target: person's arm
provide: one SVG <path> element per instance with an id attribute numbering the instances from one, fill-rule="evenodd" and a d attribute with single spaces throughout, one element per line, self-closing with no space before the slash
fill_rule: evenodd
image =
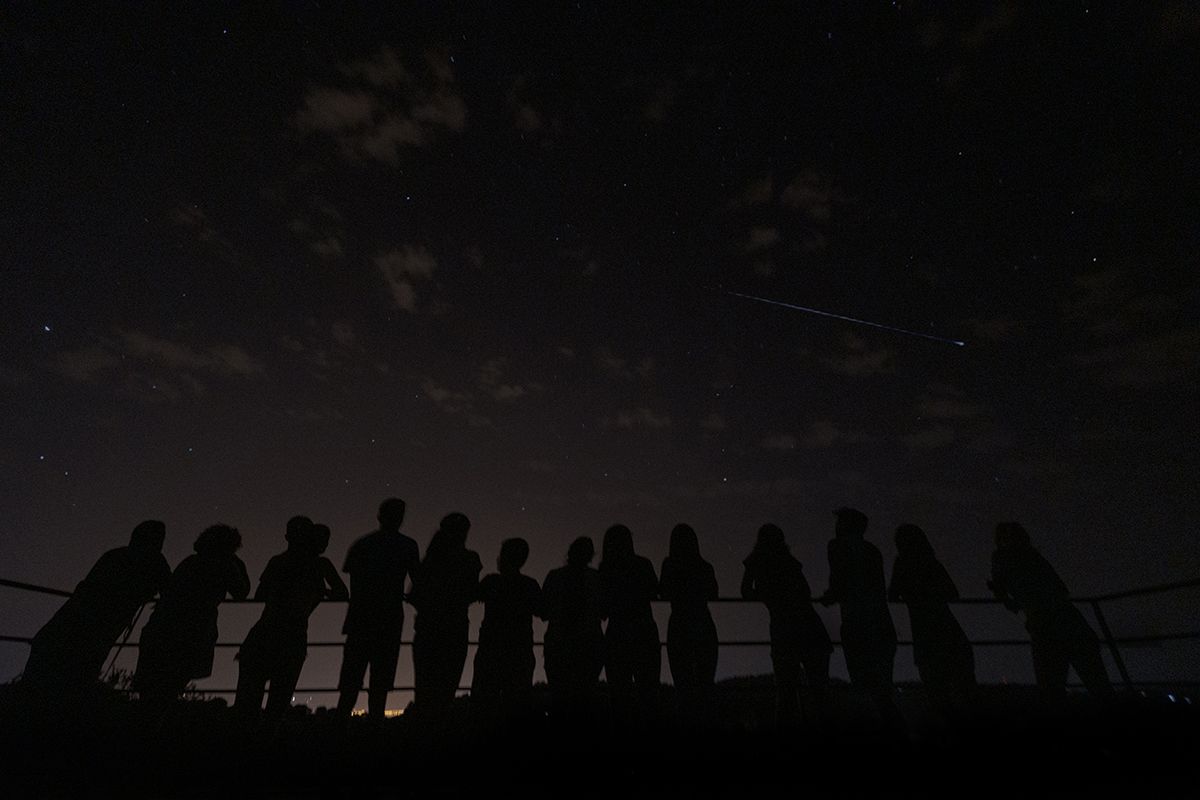
<path id="1" fill-rule="evenodd" d="M 643 589 L 646 601 L 651 602 L 659 598 L 659 594 L 658 577 L 655 573 L 652 563 L 647 559 L 643 559 L 644 574 L 642 579 Z"/>
<path id="2" fill-rule="evenodd" d="M 548 574 L 542 585 L 539 600 L 539 606 L 538 615 L 543 621 L 548 621 L 556 614 L 557 608 L 557 593 L 555 576 L 553 572 Z"/>
<path id="3" fill-rule="evenodd" d="M 888 590 L 888 600 L 894 602 L 899 602 L 903 600 L 904 572 L 904 563 L 899 557 L 894 561 L 892 577 Z"/>
<path id="4" fill-rule="evenodd" d="M 544 598 L 544 594 L 541 588 L 535 579 L 530 578 L 528 583 L 530 595 L 530 607 L 534 616 L 545 619 Z"/>
<path id="5" fill-rule="evenodd" d="M 959 599 L 960 594 L 953 580 L 943 565 L 939 563 L 937 564 L 938 576 L 938 587 L 937 587 L 939 599 L 950 601 Z"/>
<path id="6" fill-rule="evenodd" d="M 231 580 L 228 590 L 229 595 L 235 600 L 242 600 L 246 599 L 250 592 L 251 584 L 244 562 L 236 556 L 231 556 L 233 563 L 231 566 Z"/>
<path id="7" fill-rule="evenodd" d="M 756 600 L 760 598 L 760 592 L 755 580 L 755 572 L 752 567 L 749 558 L 744 564 L 744 569 L 740 589 L 740 593 L 743 598 L 747 600 Z"/>
<path id="8" fill-rule="evenodd" d="M 844 587 L 844 573 L 842 559 L 836 539 L 829 542 L 827 549 L 829 568 L 829 582 L 828 589 L 818 600 L 822 605 L 827 606 L 837 603 L 844 599 L 845 594 Z"/>
<path id="9" fill-rule="evenodd" d="M 664 600 L 673 600 L 675 595 L 675 587 L 674 572 L 672 568 L 672 563 L 670 559 L 664 559 L 660 571 L 660 575 L 658 587 L 658 595 Z"/>
<path id="10" fill-rule="evenodd" d="M 326 598 L 330 600 L 340 601 L 349 600 L 349 592 L 347 587 L 338 574 L 336 569 L 328 558 L 321 558 L 321 567 L 324 583 L 327 588 L 326 594 Z"/>
<path id="11" fill-rule="evenodd" d="M 987 582 L 987 586 L 996 598 L 1002 602 L 1007 609 L 1015 613 L 1020 610 L 1020 606 L 1012 596 L 1007 583 L 1007 577 L 1000 551 L 993 555 L 991 573 L 991 577 Z"/>

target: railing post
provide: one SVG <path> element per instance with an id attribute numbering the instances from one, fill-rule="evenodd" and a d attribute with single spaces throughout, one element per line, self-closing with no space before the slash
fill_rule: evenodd
<path id="1" fill-rule="evenodd" d="M 1089 602 L 1118 670 L 1125 687 L 1129 691 L 1133 692 L 1133 684 L 1120 652 L 1118 644 L 1109 627 L 1098 600 L 1091 600 Z"/>

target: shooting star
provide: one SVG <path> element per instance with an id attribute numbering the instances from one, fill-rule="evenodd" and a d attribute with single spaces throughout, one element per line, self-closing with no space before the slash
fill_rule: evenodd
<path id="1" fill-rule="evenodd" d="M 817 315 L 873 327 L 894 332 L 954 345 L 960 347 L 965 346 L 965 341 L 957 340 L 899 328 L 807 307 L 735 292 L 725 291 L 726 294 L 745 299 L 801 311 Z"/>

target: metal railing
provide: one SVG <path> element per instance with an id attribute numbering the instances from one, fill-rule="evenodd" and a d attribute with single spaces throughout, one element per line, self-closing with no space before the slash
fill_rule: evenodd
<path id="1" fill-rule="evenodd" d="M 1200 640 L 1200 630 L 1128 636 L 1114 636 L 1101 605 L 1124 599 L 1162 594 L 1200 587 L 1199 578 L 1154 585 L 1096 595 L 1070 598 L 1075 604 L 1089 607 L 1100 629 L 1100 634 L 1118 671 L 1121 682 L 1126 688 L 1169 686 L 1182 687 L 1200 686 L 1200 681 L 1136 681 L 1132 679 L 1121 651 L 1121 646 L 1142 646 L 1181 641 Z M 71 597 L 71 591 L 0 578 L 0 587 L 67 598 Z M 969 640 L 974 647 L 1007 647 L 1030 646 L 1030 639 L 992 638 Z M 718 640 L 718 647 L 770 647 L 770 640 Z M 949 601 L 956 605 L 1001 605 L 1001 601 L 991 597 L 970 597 Z M 720 604 L 744 604 L 761 605 L 761 601 L 735 597 L 723 597 L 709 602 Z M 336 687 L 307 687 L 295 689 L 297 694 L 330 694 L 339 691 Z M 345 641 L 308 641 L 307 648 L 343 648 Z M 32 637 L 0 635 L 0 643 L 32 644 Z M 202 687 L 195 690 L 201 694 L 235 694 L 235 689 Z M 262 600 L 224 600 L 222 605 L 262 605 Z M 218 642 L 214 646 L 225 649 L 241 647 L 241 642 Z M 123 642 L 113 648 L 138 649 L 139 642 Z M 412 686 L 393 686 L 392 691 L 412 692 Z M 898 646 L 912 646 L 912 639 L 899 639 Z M 322 604 L 344 604 L 346 600 L 326 600 Z M 402 647 L 411 647 L 411 638 L 401 641 Z M 840 639 L 832 639 L 833 646 L 841 647 Z M 534 641 L 534 647 L 542 647 L 544 642 Z M 460 686 L 459 691 L 469 691 L 470 686 Z M 475 647 L 479 643 L 472 639 L 468 644 Z M 660 605 L 667 601 L 654 601 Z M 905 605 L 894 602 L 890 605 Z"/>

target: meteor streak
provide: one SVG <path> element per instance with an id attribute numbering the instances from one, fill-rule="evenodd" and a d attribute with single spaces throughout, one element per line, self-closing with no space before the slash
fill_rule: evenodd
<path id="1" fill-rule="evenodd" d="M 924 333 L 902 329 L 878 323 L 850 317 L 816 309 L 730 291 L 724 293 L 737 297 L 758 302 L 779 306 L 808 313 L 868 326 L 954 345 L 961 347 L 965 346 L 965 341 L 950 339 Z"/>

